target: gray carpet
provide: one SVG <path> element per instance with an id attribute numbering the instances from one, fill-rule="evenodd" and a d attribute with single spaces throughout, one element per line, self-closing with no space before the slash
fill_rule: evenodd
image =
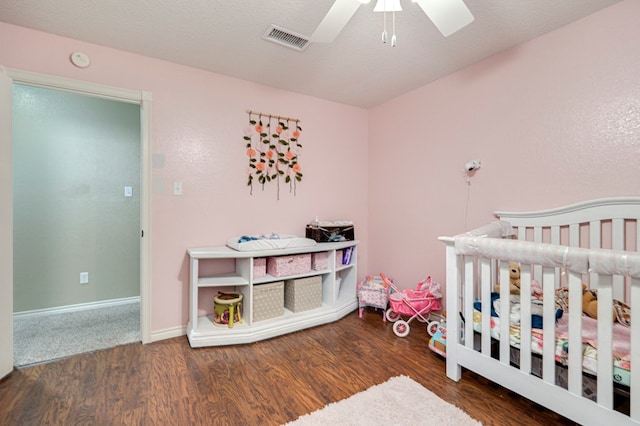
<path id="1" fill-rule="evenodd" d="M 14 365 L 18 367 L 45 362 L 78 354 L 117 346 L 140 341 L 140 304 L 136 302 L 116 306 L 104 307 L 81 311 L 22 317 L 14 317 Z"/>

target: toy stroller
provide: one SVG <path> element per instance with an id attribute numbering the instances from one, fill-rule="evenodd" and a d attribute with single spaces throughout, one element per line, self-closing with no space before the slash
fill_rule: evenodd
<path id="1" fill-rule="evenodd" d="M 389 291 L 388 296 L 389 303 L 391 307 L 386 311 L 386 318 L 393 323 L 393 332 L 399 337 L 405 337 L 409 334 L 410 328 L 409 323 L 414 319 L 424 323 L 429 323 L 429 312 L 441 309 L 439 300 L 442 296 L 440 290 L 440 284 L 432 280 L 431 276 L 418 283 L 415 290 L 399 290 L 382 272 L 380 275 L 389 289 L 393 289 L 393 292 Z M 402 319 L 402 316 L 410 316 L 407 320 Z"/>

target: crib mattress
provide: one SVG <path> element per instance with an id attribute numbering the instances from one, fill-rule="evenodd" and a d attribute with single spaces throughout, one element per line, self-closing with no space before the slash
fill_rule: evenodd
<path id="1" fill-rule="evenodd" d="M 614 382 L 627 386 L 630 386 L 630 360 L 628 356 L 616 356 L 614 353 L 613 378 Z M 589 343 L 583 343 L 583 371 L 593 375 L 597 375 L 597 349 Z M 557 362 L 566 365 L 568 360 L 568 340 L 563 333 L 558 333 L 556 337 L 555 358 Z M 543 330 L 533 328 L 531 335 L 531 347 L 532 353 L 542 355 L 543 343 Z M 520 325 L 515 324 L 511 324 L 510 329 L 509 342 L 512 347 L 520 349 L 521 335 Z M 491 337 L 500 341 L 500 317 L 491 317 Z M 474 331 L 481 333 L 482 329 L 482 314 L 478 311 L 474 309 L 473 320 L 473 325 Z M 561 318 L 558 322 L 557 329 L 562 329 L 566 324 L 566 319 Z"/>

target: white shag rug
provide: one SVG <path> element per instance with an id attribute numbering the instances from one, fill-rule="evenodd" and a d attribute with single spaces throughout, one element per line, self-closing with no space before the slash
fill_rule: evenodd
<path id="1" fill-rule="evenodd" d="M 462 426 L 471 425 L 476 426 L 482 424 L 467 415 L 464 411 L 453 405 L 446 402 L 407 376 L 398 376 L 341 401 L 332 403 L 317 411 L 302 416 L 296 420 L 287 424 L 287 426 L 364 425 L 370 426 L 375 425 L 387 426 L 395 424 L 410 425 L 423 425 L 436 426 L 443 425 Z"/>

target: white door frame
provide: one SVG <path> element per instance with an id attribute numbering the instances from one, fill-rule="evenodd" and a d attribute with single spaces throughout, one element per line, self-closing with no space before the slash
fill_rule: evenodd
<path id="1" fill-rule="evenodd" d="M 13 371 L 13 243 L 13 204 L 12 197 L 13 189 L 12 158 L 12 125 L 11 121 L 13 84 L 11 78 L 7 76 L 6 71 L 0 67 L 0 116 L 2 120 L 0 126 L 0 256 L 0 379 Z"/>
<path id="2" fill-rule="evenodd" d="M 150 92 L 123 89 L 99 84 L 7 68 L 7 73 L 14 83 L 21 83 L 29 85 L 74 92 L 86 95 L 140 105 L 141 113 L 141 187 L 140 232 L 142 237 L 140 244 L 140 313 L 141 337 L 142 343 L 151 343 L 151 232 L 151 153 L 150 149 L 151 131 L 151 108 L 152 96 Z"/>

